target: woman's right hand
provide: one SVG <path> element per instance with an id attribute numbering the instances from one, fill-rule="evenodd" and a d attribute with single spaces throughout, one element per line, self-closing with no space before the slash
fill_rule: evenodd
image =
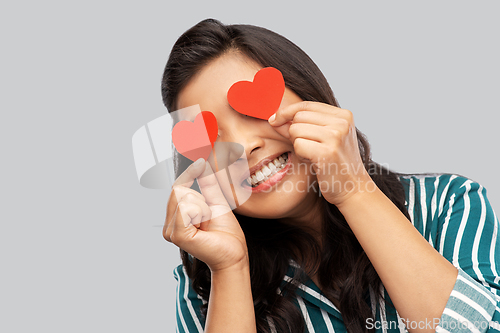
<path id="1" fill-rule="evenodd" d="M 248 263 L 248 252 L 244 234 L 239 224 L 223 194 L 216 177 L 209 164 L 201 158 L 185 170 L 174 183 L 167 207 L 167 214 L 163 232 L 164 238 L 207 264 L 211 271 L 221 271 L 225 269 Z M 194 181 L 197 177 L 201 194 L 190 188 Z"/>

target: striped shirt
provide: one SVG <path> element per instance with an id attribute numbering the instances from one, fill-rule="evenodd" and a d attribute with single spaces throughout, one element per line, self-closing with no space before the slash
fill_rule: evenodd
<path id="1" fill-rule="evenodd" d="M 366 321 L 367 328 L 375 328 L 376 332 L 405 332 L 412 329 L 430 327 L 439 321 L 436 332 L 500 332 L 500 239 L 498 235 L 499 222 L 486 197 L 486 190 L 479 184 L 460 176 L 443 174 L 434 175 L 402 176 L 400 180 L 405 188 L 406 204 L 413 225 L 434 248 L 458 269 L 458 276 L 441 317 L 427 322 L 411 322 L 402 320 L 390 301 L 387 291 L 382 287 L 383 300 L 376 300 L 374 291 L 370 289 L 372 311 L 375 319 Z M 299 283 L 294 303 L 302 312 L 308 333 L 347 332 L 340 311 L 324 296 L 319 288 L 310 280 L 305 284 Z M 180 264 L 174 271 L 174 276 L 178 282 L 176 304 L 176 332 L 203 332 L 205 319 L 200 315 L 200 307 L 205 301 L 200 298 L 192 288 L 184 267 Z M 292 281 L 294 265 L 292 261 L 288 272 L 283 279 L 283 285 Z M 272 321 L 268 321 L 272 332 L 276 332 Z"/>

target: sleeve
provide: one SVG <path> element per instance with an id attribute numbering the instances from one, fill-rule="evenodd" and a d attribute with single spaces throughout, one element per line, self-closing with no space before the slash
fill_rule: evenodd
<path id="1" fill-rule="evenodd" d="M 188 276 L 183 265 L 181 264 L 173 270 L 174 276 L 178 283 L 176 290 L 176 332 L 183 333 L 200 333 L 204 332 L 205 320 L 201 313 L 200 308 L 204 302 L 194 290 L 191 285 L 191 281 Z"/>
<path id="2" fill-rule="evenodd" d="M 449 189 L 446 194 L 446 203 L 439 218 L 439 236 L 440 240 L 436 246 L 440 253 L 458 268 L 458 276 L 440 320 L 436 332 L 500 332 L 500 284 L 500 240 L 498 236 L 499 222 L 486 196 L 486 190 L 479 184 L 462 177 L 456 177 L 449 182 Z"/>

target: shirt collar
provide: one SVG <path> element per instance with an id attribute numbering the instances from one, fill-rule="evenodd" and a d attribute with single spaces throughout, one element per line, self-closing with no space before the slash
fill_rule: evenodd
<path id="1" fill-rule="evenodd" d="M 296 269 L 300 267 L 294 260 L 290 260 L 290 264 L 287 272 L 283 278 L 279 292 L 289 283 L 295 283 L 297 286 L 296 295 L 302 297 L 306 301 L 324 310 L 328 313 L 342 320 L 342 317 L 340 312 L 332 302 L 324 295 L 316 284 L 308 277 L 305 284 L 297 281 L 293 281 L 293 277 Z"/>

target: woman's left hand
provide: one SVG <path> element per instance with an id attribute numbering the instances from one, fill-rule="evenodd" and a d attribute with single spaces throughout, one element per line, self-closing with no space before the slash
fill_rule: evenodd
<path id="1" fill-rule="evenodd" d="M 277 111 L 274 118 L 270 117 L 269 122 L 279 134 L 289 139 L 293 144 L 295 155 L 304 162 L 310 162 L 316 174 L 320 191 L 326 200 L 335 205 L 339 205 L 356 193 L 377 188 L 364 167 L 360 154 L 353 116 L 350 111 L 326 104 L 318 102 L 302 101 L 304 102 L 295 103 Z"/>

